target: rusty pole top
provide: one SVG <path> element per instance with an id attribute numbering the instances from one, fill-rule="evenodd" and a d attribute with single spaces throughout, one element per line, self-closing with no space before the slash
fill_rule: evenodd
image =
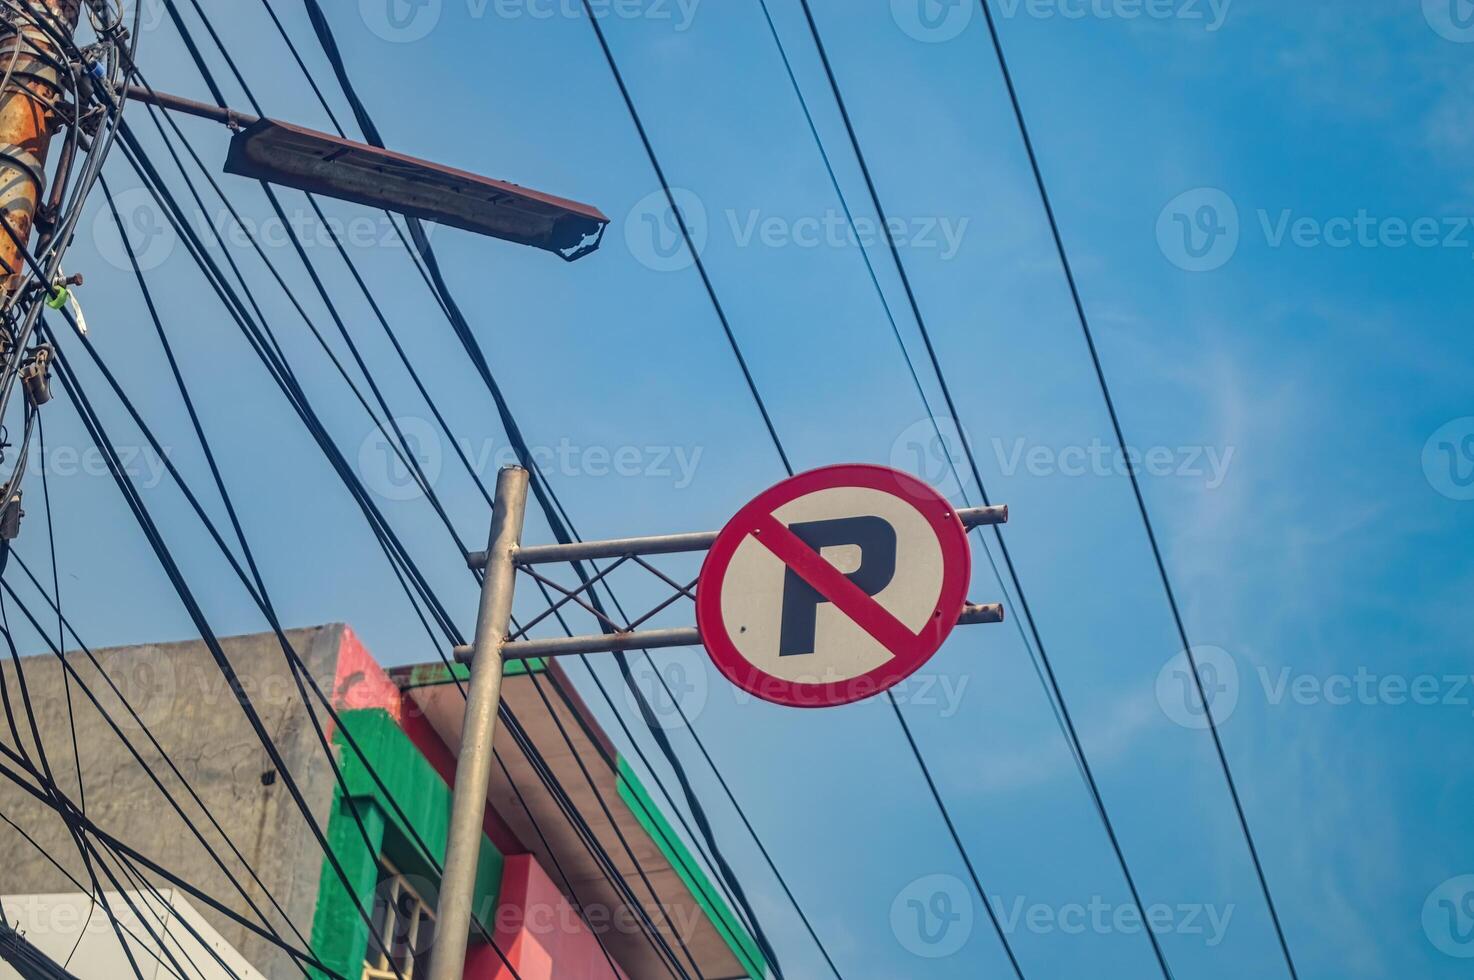
<path id="1" fill-rule="evenodd" d="M 66 61 L 52 39 L 37 25 L 11 21 L 0 25 L 0 215 L 16 238 L 0 231 L 0 272 L 4 285 L 0 297 L 16 289 L 24 263 L 16 240 L 29 241 L 46 178 L 45 169 L 47 153 L 60 121 L 54 108 L 63 95 L 61 79 L 55 65 Z M 80 14 L 80 0 L 43 0 L 44 8 L 68 31 L 75 30 Z"/>

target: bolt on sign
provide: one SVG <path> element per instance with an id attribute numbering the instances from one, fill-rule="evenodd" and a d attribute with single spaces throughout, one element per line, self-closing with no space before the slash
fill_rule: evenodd
<path id="1" fill-rule="evenodd" d="M 740 510 L 717 536 L 702 567 L 696 598 L 698 631 L 717 668 L 735 685 L 764 700 L 795 707 L 837 706 L 870 697 L 903 681 L 935 654 L 964 613 L 972 559 L 965 526 L 952 505 L 931 487 L 903 472 L 871 465 L 840 465 L 807 472 L 773 486 Z"/>

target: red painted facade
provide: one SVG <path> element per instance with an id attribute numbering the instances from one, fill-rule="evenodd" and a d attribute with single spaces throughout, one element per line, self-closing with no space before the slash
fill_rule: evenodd
<path id="1" fill-rule="evenodd" d="M 594 933 L 530 854 L 506 858 L 494 939 L 522 980 L 624 980 L 626 976 L 607 960 Z M 490 946 L 483 943 L 468 955 L 465 980 L 513 980 L 513 973 Z"/>
<path id="2" fill-rule="evenodd" d="M 340 710 L 379 708 L 387 711 L 449 787 L 453 785 L 456 765 L 454 754 L 433 729 L 412 699 L 395 684 L 346 624 L 343 628 L 333 692 L 335 706 Z M 486 835 L 503 855 L 526 853 L 526 849 L 512 831 L 491 807 L 487 807 L 483 822 Z"/>
<path id="3" fill-rule="evenodd" d="M 492 807 L 487 807 L 483 825 L 488 838 L 506 858 L 499 897 L 495 939 L 521 980 L 628 980 L 623 973 L 610 965 L 591 929 Z M 455 755 L 434 730 L 414 702 L 389 677 L 349 627 L 343 628 L 333 689 L 334 706 L 343 709 L 385 709 L 447 785 L 454 785 Z M 478 943 L 469 948 L 464 975 L 467 980 L 513 980 L 514 975 L 490 944 Z"/>

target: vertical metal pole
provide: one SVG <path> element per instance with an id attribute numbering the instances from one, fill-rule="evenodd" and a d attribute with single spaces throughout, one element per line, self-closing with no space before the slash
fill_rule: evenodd
<path id="1" fill-rule="evenodd" d="M 6 84 L 0 94 L 0 214 L 20 241 L 28 240 L 44 185 L 46 154 L 60 119 L 51 107 L 65 96 L 56 70 L 48 63 L 67 60 L 48 35 L 22 15 L 7 10 L 7 26 L 0 33 L 0 76 Z M 23 265 L 18 244 L 10 235 L 0 230 L 0 279 L 4 279 L 0 293 L 15 289 Z M 73 31 L 79 20 L 80 0 L 47 0 L 41 5 L 62 30 Z"/>
<path id="2" fill-rule="evenodd" d="M 503 675 L 502 649 L 510 622 L 515 576 L 514 556 L 522 532 L 529 480 L 528 470 L 513 465 L 502 469 L 497 479 L 486 565 L 476 629 L 469 690 L 456 773 L 444 868 L 438 904 L 435 941 L 429 980 L 461 980 L 469 934 L 493 752 L 493 737 Z"/>

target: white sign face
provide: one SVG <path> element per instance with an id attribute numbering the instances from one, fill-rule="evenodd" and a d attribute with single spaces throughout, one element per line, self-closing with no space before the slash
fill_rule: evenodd
<path id="1" fill-rule="evenodd" d="M 742 510 L 716 540 L 704 566 L 697 595 L 698 623 L 704 642 L 717 665 L 735 684 L 765 699 L 794 706 L 831 706 L 865 698 L 898 683 L 933 655 L 956 622 L 965 599 L 971 560 L 965 532 L 947 500 L 904 473 L 873 466 L 840 466 L 803 474 L 767 491 Z"/>

